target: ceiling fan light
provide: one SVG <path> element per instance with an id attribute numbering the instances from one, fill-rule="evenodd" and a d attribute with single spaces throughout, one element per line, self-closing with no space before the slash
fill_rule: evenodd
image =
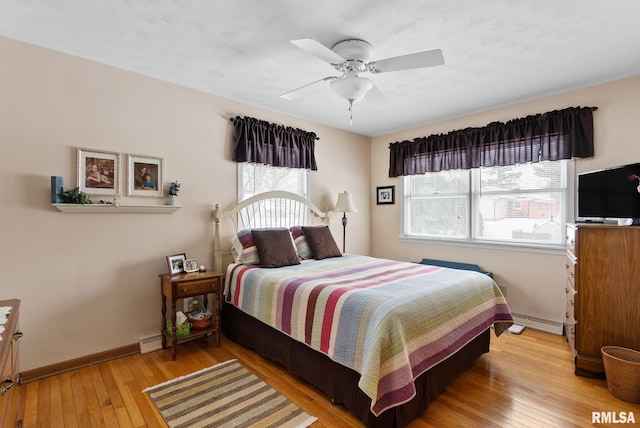
<path id="1" fill-rule="evenodd" d="M 361 100 L 373 86 L 373 83 L 367 78 L 356 76 L 348 76 L 346 77 L 337 79 L 330 83 L 331 89 L 340 97 L 352 102 Z"/>

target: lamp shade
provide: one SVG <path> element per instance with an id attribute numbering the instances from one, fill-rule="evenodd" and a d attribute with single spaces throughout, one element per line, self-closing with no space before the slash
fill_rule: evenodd
<path id="1" fill-rule="evenodd" d="M 338 199 L 334 211 L 337 212 L 344 212 L 342 213 L 351 212 L 358 212 L 358 211 L 352 199 L 352 195 L 346 191 L 338 194 Z"/>

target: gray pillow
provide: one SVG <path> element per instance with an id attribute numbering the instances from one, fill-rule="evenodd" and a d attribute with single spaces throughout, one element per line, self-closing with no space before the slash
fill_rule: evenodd
<path id="1" fill-rule="evenodd" d="M 303 226 L 302 229 L 308 244 L 315 259 L 321 259 L 333 257 L 341 257 L 342 254 L 335 241 L 328 227 L 329 226 Z"/>
<path id="2" fill-rule="evenodd" d="M 253 241 L 256 247 L 261 268 L 262 267 L 272 268 L 300 264 L 300 261 L 295 249 L 290 233 L 288 229 L 268 229 L 266 230 L 252 230 Z"/>

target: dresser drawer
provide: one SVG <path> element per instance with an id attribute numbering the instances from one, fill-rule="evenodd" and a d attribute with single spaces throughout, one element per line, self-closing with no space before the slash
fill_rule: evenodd
<path id="1" fill-rule="evenodd" d="M 568 282 L 569 280 L 573 287 L 577 292 L 577 282 L 575 279 L 576 266 L 576 262 L 569 257 L 568 257 L 566 261 L 566 266 L 567 276 Z"/>
<path id="2" fill-rule="evenodd" d="M 571 352 L 574 359 L 577 354 L 578 354 L 577 350 L 576 337 L 576 325 L 571 325 L 567 324 L 566 326 L 565 324 L 565 332 L 567 341 L 570 347 Z"/>
<path id="3" fill-rule="evenodd" d="M 217 292 L 219 289 L 219 279 L 196 281 L 189 282 L 188 284 L 181 284 L 179 283 L 174 285 L 175 289 L 175 297 L 180 298 L 200 295 L 210 293 Z"/>
<path id="4" fill-rule="evenodd" d="M 577 294 L 573 288 L 571 283 L 568 279 L 565 290 L 567 313 L 570 314 L 571 318 L 575 319 L 575 310 Z"/>

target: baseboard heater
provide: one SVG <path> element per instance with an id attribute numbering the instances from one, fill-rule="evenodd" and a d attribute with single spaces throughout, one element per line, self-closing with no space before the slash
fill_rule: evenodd
<path id="1" fill-rule="evenodd" d="M 513 318 L 515 323 L 523 325 L 534 329 L 543 331 L 559 335 L 563 335 L 563 324 L 558 322 L 553 321 L 535 317 L 529 315 L 516 313 L 512 313 Z"/>
<path id="2" fill-rule="evenodd" d="M 140 354 L 144 354 L 162 349 L 162 336 L 159 334 L 151 336 L 145 337 L 140 339 L 139 344 L 140 342 Z"/>

